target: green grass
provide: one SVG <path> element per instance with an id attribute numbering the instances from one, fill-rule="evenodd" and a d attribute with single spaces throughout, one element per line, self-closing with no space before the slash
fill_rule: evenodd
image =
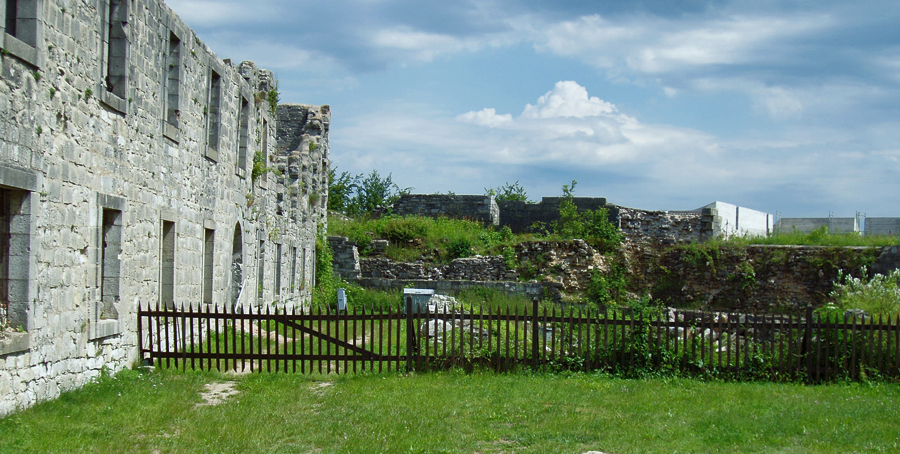
<path id="1" fill-rule="evenodd" d="M 846 247 L 870 247 L 891 246 L 900 244 L 900 236 L 885 236 L 879 235 L 865 236 L 855 233 L 828 233 L 827 228 L 822 228 L 808 233 L 796 232 L 782 232 L 766 237 L 734 238 L 727 241 L 736 245 L 753 244 L 788 245 L 819 246 Z"/>
<path id="2" fill-rule="evenodd" d="M 213 373 L 141 372 L 127 371 L 0 421 L 0 452 L 275 453 L 454 453 L 458 452 L 579 453 L 594 449 L 609 453 L 766 452 L 795 453 L 898 452 L 900 448 L 900 385 L 874 383 L 809 386 L 790 384 L 705 382 L 683 379 L 628 380 L 601 376 L 464 373 L 452 372 L 417 375 L 366 375 L 333 377 L 265 374 L 230 376 Z M 204 383 L 235 381 L 239 393 L 217 406 L 199 406 Z"/>
<path id="3" fill-rule="evenodd" d="M 328 223 L 328 234 L 347 237 L 356 242 L 361 255 L 367 256 L 372 253 L 372 239 L 385 239 L 390 242 L 385 255 L 389 258 L 400 261 L 411 261 L 422 259 L 438 263 L 448 263 L 455 258 L 481 254 L 500 254 L 504 247 L 509 247 L 530 237 L 521 235 L 516 236 L 507 230 L 496 230 L 479 222 L 455 219 L 408 216 L 388 216 L 378 219 L 365 219 L 347 220 L 337 217 L 330 217 Z"/>

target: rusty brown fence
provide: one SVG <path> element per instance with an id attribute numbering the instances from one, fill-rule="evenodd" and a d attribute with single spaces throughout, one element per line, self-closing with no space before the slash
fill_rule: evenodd
<path id="1" fill-rule="evenodd" d="M 615 311 L 540 309 L 536 301 L 532 307 L 496 311 L 478 307 L 450 312 L 418 313 L 412 310 L 373 312 L 361 308 L 342 313 L 295 309 L 244 313 L 214 306 L 194 308 L 139 308 L 138 318 L 140 358 L 165 367 L 228 370 L 314 373 L 355 373 L 365 371 L 424 371 L 452 367 L 492 369 L 501 372 L 519 370 L 552 370 L 605 371 L 624 375 L 675 374 L 733 379 L 798 380 L 816 382 L 870 378 L 900 379 L 900 320 L 893 318 L 872 320 L 823 318 L 808 311 L 803 317 L 787 316 L 665 311 L 626 313 Z"/>

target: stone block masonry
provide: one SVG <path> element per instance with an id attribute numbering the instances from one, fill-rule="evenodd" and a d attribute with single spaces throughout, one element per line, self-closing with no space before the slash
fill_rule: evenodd
<path id="1" fill-rule="evenodd" d="M 0 12 L 0 166 L 0 416 L 57 396 L 97 377 L 105 367 L 113 373 L 138 361 L 137 305 L 291 306 L 307 303 L 312 285 L 316 227 L 326 221 L 329 106 L 286 105 L 275 108 L 267 101 L 276 84 L 272 73 L 249 62 L 237 63 L 219 58 L 160 0 L 4 1 Z"/>
<path id="2" fill-rule="evenodd" d="M 403 194 L 393 207 L 394 212 L 400 215 L 414 215 L 437 218 L 442 216 L 454 219 L 465 219 L 483 222 L 488 225 L 499 225 L 500 219 L 500 210 L 496 201 L 493 196 L 424 194 Z"/>

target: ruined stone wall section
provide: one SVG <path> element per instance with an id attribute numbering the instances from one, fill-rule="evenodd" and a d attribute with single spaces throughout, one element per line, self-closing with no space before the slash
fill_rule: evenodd
<path id="1" fill-rule="evenodd" d="M 315 229 L 317 225 L 327 226 L 327 217 L 328 171 L 330 167 L 328 135 L 330 124 L 330 109 L 329 105 L 317 106 L 298 104 L 283 104 L 278 107 L 277 116 L 276 149 L 270 160 L 275 169 L 274 175 L 278 185 L 277 191 L 284 210 L 291 209 L 301 217 L 308 212 L 315 215 L 297 219 Z"/>
<path id="2" fill-rule="evenodd" d="M 396 214 L 403 215 L 413 215 L 436 218 L 441 217 L 446 217 L 454 219 L 464 219 L 483 222 L 488 225 L 500 225 L 500 211 L 497 203 L 493 196 L 465 195 L 421 194 L 405 194 L 395 203 L 393 209 Z"/>
<path id="3" fill-rule="evenodd" d="M 563 201 L 563 197 L 543 197 L 541 202 L 535 203 L 519 201 L 498 201 L 500 212 L 500 225 L 509 227 L 515 233 L 530 232 L 535 224 L 542 224 L 552 228 L 559 220 L 560 205 Z M 617 224 L 617 207 L 610 205 L 608 207 L 606 198 L 574 197 L 573 202 L 579 210 L 596 210 L 602 208 L 608 208 L 611 223 Z"/>
<path id="4" fill-rule="evenodd" d="M 172 296 L 176 305 L 202 305 L 205 280 L 211 277 L 211 302 L 220 306 L 295 305 L 309 300 L 314 260 L 316 225 L 325 220 L 328 106 L 310 108 L 318 117 L 303 130 L 319 146 L 309 156 L 266 163 L 281 170 L 253 179 L 253 154 L 277 157 L 276 124 L 265 95 L 275 84 L 271 73 L 248 62 L 237 65 L 216 56 L 161 0 L 128 1 L 124 69 L 122 97 L 111 91 L 109 58 L 106 13 L 110 1 L 76 2 L 45 0 L 39 3 L 37 41 L 29 58 L 17 50 L 0 54 L 0 197 L 25 201 L 2 208 L 17 232 L 26 277 L 22 282 L 4 282 L 23 300 L 11 302 L 16 330 L 0 332 L 0 416 L 54 397 L 98 377 L 103 367 L 115 372 L 137 361 L 136 306 L 161 303 L 165 249 L 162 236 L 163 223 L 174 223 Z M 121 227 L 121 249 L 115 258 L 118 277 L 103 276 L 104 230 L 116 213 Z M 119 293 L 115 304 L 101 305 L 103 286 L 115 280 Z M 215 72 L 218 78 L 217 95 L 210 94 Z M 207 257 L 211 257 L 212 273 L 203 272 Z M 300 182 L 307 182 L 301 199 Z M 280 288 L 274 285 L 280 272 Z"/>
<path id="5" fill-rule="evenodd" d="M 517 280 L 518 274 L 513 270 L 509 270 L 502 256 L 477 256 L 473 257 L 455 259 L 449 264 L 433 264 L 422 261 L 408 262 L 398 262 L 385 258 L 363 258 L 359 260 L 359 274 L 363 278 L 429 280 L 501 281 L 506 280 Z"/>
<path id="6" fill-rule="evenodd" d="M 707 209 L 696 212 L 651 211 L 621 207 L 617 207 L 620 230 L 628 242 L 636 244 L 646 244 L 669 245 L 707 241 L 713 237 L 713 232 L 715 216 L 714 210 Z"/>

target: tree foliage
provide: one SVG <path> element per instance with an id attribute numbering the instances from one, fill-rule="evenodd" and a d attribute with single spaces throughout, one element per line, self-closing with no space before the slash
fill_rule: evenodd
<path id="1" fill-rule="evenodd" d="M 609 215 L 606 208 L 601 208 L 594 210 L 579 210 L 574 201 L 574 191 L 577 181 L 573 180 L 571 185 L 563 185 L 563 196 L 560 206 L 560 219 L 555 232 L 562 237 L 583 239 L 593 246 L 597 247 L 604 253 L 617 251 L 624 238 L 618 228 L 609 221 Z"/>
<path id="2" fill-rule="evenodd" d="M 400 188 L 392 179 L 392 174 L 382 177 L 377 170 L 373 169 L 369 175 L 365 176 L 361 174 L 353 175 L 345 171 L 338 175 L 335 167 L 329 169 L 329 192 L 328 209 L 350 215 L 368 215 L 380 208 L 387 207 L 396 202 L 401 196 L 410 192 L 412 188 Z"/>
<path id="3" fill-rule="evenodd" d="M 496 188 L 485 188 L 485 195 L 493 195 L 497 201 L 515 201 L 530 202 L 530 201 L 524 188 L 520 185 L 518 179 L 516 182 L 511 184 L 507 182 L 503 185 Z"/>

